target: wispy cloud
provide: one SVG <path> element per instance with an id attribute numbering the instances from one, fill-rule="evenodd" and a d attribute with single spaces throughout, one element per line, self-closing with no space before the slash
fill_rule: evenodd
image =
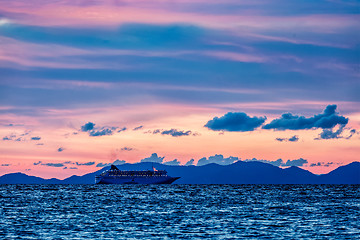
<path id="1" fill-rule="evenodd" d="M 139 130 L 143 128 L 142 124 L 141 126 L 140 126 L 133 128 L 133 131 L 135 131 Z"/>
<path id="2" fill-rule="evenodd" d="M 199 133 L 193 133 L 192 131 L 188 130 L 188 131 L 173 129 L 167 130 L 157 129 L 152 132 L 154 134 L 169 135 L 173 137 L 190 136 L 190 135 L 195 136 L 199 135 L 197 134 Z"/>
<path id="3" fill-rule="evenodd" d="M 289 138 L 276 138 L 277 141 L 282 142 L 297 142 L 299 139 L 300 138 L 296 135 L 293 136 Z"/>
<path id="4" fill-rule="evenodd" d="M 39 165 L 53 167 L 63 167 L 66 165 L 63 163 L 45 163 L 41 161 L 39 161 L 32 164 L 36 166 Z"/>
<path id="5" fill-rule="evenodd" d="M 127 147 L 123 147 L 119 150 L 124 151 L 133 151 L 134 149 L 135 148 Z"/>
<path id="6" fill-rule="evenodd" d="M 21 142 L 35 140 L 39 140 L 42 138 L 38 137 L 31 137 L 31 131 L 25 131 L 23 132 L 14 132 L 3 137 L 2 140 L 4 141 L 8 141 Z"/>
<path id="7" fill-rule="evenodd" d="M 88 162 L 82 163 L 76 162 L 76 165 L 79 166 L 90 166 L 95 164 L 95 162 Z"/>

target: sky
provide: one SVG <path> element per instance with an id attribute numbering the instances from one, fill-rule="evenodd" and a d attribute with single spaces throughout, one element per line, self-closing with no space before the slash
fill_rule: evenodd
<path id="1" fill-rule="evenodd" d="M 17 171 L 46 178 L 64 178 L 96 171 L 111 163 L 134 163 L 144 161 L 154 161 L 172 165 L 203 165 L 209 163 L 230 164 L 236 161 L 262 161 L 281 167 L 298 166 L 317 174 L 322 174 L 360 159 L 360 19 L 359 15 L 360 1 L 322 0 L 317 1 L 259 0 L 190 0 L 156 1 L 128 0 L 81 1 L 41 0 L 0 0 L 0 175 Z"/>

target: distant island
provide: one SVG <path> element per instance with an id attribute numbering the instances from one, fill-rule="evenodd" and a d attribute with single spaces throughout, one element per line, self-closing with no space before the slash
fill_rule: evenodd
<path id="1" fill-rule="evenodd" d="M 229 165 L 210 164 L 202 166 L 172 166 L 148 162 L 118 165 L 117 167 L 122 170 L 138 170 L 151 169 L 153 165 L 156 169 L 166 170 L 171 176 L 182 177 L 173 184 L 360 184 L 360 162 L 354 162 L 347 165 L 339 167 L 327 174 L 317 175 L 298 167 L 291 167 L 283 169 L 266 163 L 256 162 L 245 162 L 239 161 Z M 45 179 L 33 176 L 29 176 L 23 173 L 14 173 L 6 174 L 0 177 L 0 184 L 94 184 L 95 180 L 95 176 L 111 167 L 105 167 L 98 171 L 80 176 L 75 175 L 65 179 L 61 180 L 55 178 L 49 179 Z"/>

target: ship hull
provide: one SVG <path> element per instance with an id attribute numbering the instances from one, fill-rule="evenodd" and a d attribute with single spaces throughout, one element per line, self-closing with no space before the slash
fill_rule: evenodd
<path id="1" fill-rule="evenodd" d="M 170 176 L 164 177 L 124 177 L 104 176 L 97 176 L 95 182 L 97 184 L 170 184 L 174 182 L 176 180 L 180 178 L 178 177 L 168 177 Z"/>

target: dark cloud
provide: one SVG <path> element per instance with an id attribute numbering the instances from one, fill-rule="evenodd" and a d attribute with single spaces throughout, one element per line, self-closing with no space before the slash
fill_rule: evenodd
<path id="1" fill-rule="evenodd" d="M 42 163 L 40 164 L 44 166 L 55 167 L 64 167 L 64 164 L 62 163 Z"/>
<path id="2" fill-rule="evenodd" d="M 216 154 L 215 156 L 211 156 L 208 158 L 204 157 L 198 160 L 197 165 L 198 166 L 202 166 L 207 164 L 214 163 L 221 165 L 228 165 L 240 160 L 238 157 L 233 157 L 231 156 L 227 158 L 224 158 L 224 156 L 220 154 Z"/>
<path id="3" fill-rule="evenodd" d="M 118 159 L 116 160 L 111 164 L 116 165 L 121 165 L 126 163 L 126 161 L 124 160 L 120 160 Z"/>
<path id="4" fill-rule="evenodd" d="M 37 145 L 41 146 L 45 144 L 43 143 L 37 143 L 36 145 Z"/>
<path id="5" fill-rule="evenodd" d="M 10 166 L 12 165 L 10 164 L 1 164 L 1 166 L 5 167 Z"/>
<path id="6" fill-rule="evenodd" d="M 2 140 L 5 141 L 18 141 L 16 142 L 31 140 L 37 141 L 41 139 L 42 138 L 37 136 L 35 137 L 29 137 L 29 136 L 31 133 L 32 132 L 28 130 L 20 134 L 18 133 L 12 133 L 9 135 L 3 137 Z"/>
<path id="7" fill-rule="evenodd" d="M 113 133 L 113 129 L 108 128 L 104 128 L 100 130 L 94 130 L 89 132 L 89 136 L 99 136 L 112 135 Z"/>
<path id="8" fill-rule="evenodd" d="M 68 168 L 64 165 L 69 165 L 86 166 L 90 166 L 95 164 L 95 162 L 89 162 L 83 163 L 67 161 L 60 163 L 45 163 L 41 161 L 37 161 L 39 162 L 34 162 L 33 165 L 38 165 L 54 167 L 64 167 L 64 169 L 66 169 Z M 78 169 L 76 168 L 71 168 L 71 167 L 67 169 Z"/>
<path id="9" fill-rule="evenodd" d="M 223 116 L 219 118 L 220 117 L 214 117 L 213 119 L 208 121 L 205 125 L 208 129 L 216 131 L 222 131 L 241 132 L 252 131 L 254 130 L 263 124 L 266 119 L 266 117 L 251 117 L 246 114 L 247 113 L 241 112 L 228 112 Z"/>
<path id="10" fill-rule="evenodd" d="M 113 135 L 113 133 L 119 128 L 115 127 L 95 127 L 96 124 L 91 122 L 89 122 L 82 126 L 81 127 L 81 131 L 84 132 L 88 132 L 89 134 L 89 136 L 96 137 L 100 136 Z M 120 129 L 116 132 L 121 132 L 126 130 L 128 128 L 124 127 Z"/>
<path id="11" fill-rule="evenodd" d="M 9 123 L 11 124 L 6 124 L 3 126 L 8 127 L 20 126 L 24 126 L 24 124 L 15 124 Z"/>
<path id="12" fill-rule="evenodd" d="M 308 163 L 309 162 L 305 159 L 301 158 L 293 160 L 287 160 L 287 162 L 281 166 L 303 166 L 303 165 Z"/>
<path id="13" fill-rule="evenodd" d="M 189 129 L 189 131 L 178 130 L 176 129 L 164 130 L 157 129 L 153 131 L 153 134 L 157 134 L 159 133 L 163 135 L 169 135 L 174 137 L 187 136 L 191 135 L 192 133 Z"/>
<path id="14" fill-rule="evenodd" d="M 282 159 L 278 159 L 274 161 L 266 160 L 262 159 L 258 159 L 254 158 L 252 159 L 248 159 L 244 160 L 245 162 L 254 161 L 266 163 L 279 167 L 283 165 L 284 165 L 284 163 Z"/>
<path id="15" fill-rule="evenodd" d="M 326 162 L 328 163 L 322 162 L 318 162 L 316 163 L 312 163 L 311 162 L 310 167 L 315 167 L 319 166 L 330 167 L 330 166 L 336 164 L 333 162 Z"/>
<path id="16" fill-rule="evenodd" d="M 117 160 L 119 159 L 116 160 L 112 163 L 99 163 L 95 166 L 98 167 L 105 167 L 113 165 L 121 165 L 126 163 L 126 161 L 124 160 Z"/>
<path id="17" fill-rule="evenodd" d="M 124 147 L 119 150 L 123 151 L 133 151 L 134 149 L 130 147 Z"/>
<path id="18" fill-rule="evenodd" d="M 312 117 L 307 118 L 303 116 L 292 115 L 291 113 L 284 113 L 279 119 L 275 119 L 261 128 L 265 129 L 286 130 L 300 130 L 318 128 L 327 129 L 332 128 L 338 124 L 341 125 L 346 125 L 348 122 L 348 118 L 341 116 L 335 111 L 337 107 L 336 105 L 328 105 L 323 113 L 315 115 Z"/>
<path id="19" fill-rule="evenodd" d="M 185 166 L 190 166 L 194 165 L 194 159 L 193 159 L 189 160 L 189 161 L 185 163 Z"/>
<path id="20" fill-rule="evenodd" d="M 332 162 L 329 162 L 322 165 L 325 167 L 328 167 L 336 163 Z M 339 163 L 338 164 L 339 166 Z"/>
<path id="21" fill-rule="evenodd" d="M 318 138 L 315 138 L 315 140 L 326 139 L 333 139 L 344 138 L 340 135 L 343 133 L 345 126 L 346 125 L 341 125 L 338 130 L 334 131 L 332 130 L 334 129 L 323 129 L 323 131 L 319 134 Z"/>
<path id="22" fill-rule="evenodd" d="M 323 130 L 315 140 L 330 139 L 350 139 L 356 132 L 356 130 L 354 129 L 345 128 L 345 125 L 340 125 L 340 126 L 337 130 L 331 129 L 323 129 Z M 343 134 L 346 130 L 350 130 L 348 131 L 349 135 L 347 136 L 343 136 Z"/>
<path id="23" fill-rule="evenodd" d="M 1 140 L 6 141 L 25 141 L 25 138 L 22 138 L 25 136 L 29 134 L 30 133 L 24 133 L 19 135 L 13 134 L 11 134 L 7 136 L 3 137 L 3 139 Z"/>
<path id="24" fill-rule="evenodd" d="M 81 126 L 81 131 L 86 132 L 94 129 L 95 125 L 94 123 L 90 122 L 86 123 L 85 125 Z"/>
<path id="25" fill-rule="evenodd" d="M 166 162 L 165 162 L 162 164 L 174 166 L 179 166 L 180 164 L 180 162 L 176 159 L 174 159 L 174 160 Z"/>
<path id="26" fill-rule="evenodd" d="M 79 169 L 76 167 L 69 167 L 69 169 L 73 170 L 74 169 Z"/>
<path id="27" fill-rule="evenodd" d="M 281 159 L 278 159 L 274 161 L 259 159 L 254 158 L 252 159 L 243 160 L 247 162 L 249 161 L 254 161 L 266 163 L 279 167 L 296 166 L 302 166 L 309 162 L 305 159 L 299 158 L 300 159 L 291 160 L 287 160 L 286 163 Z"/>
<path id="28" fill-rule="evenodd" d="M 95 164 L 95 162 L 91 162 L 81 163 L 76 162 L 77 167 L 78 166 L 83 166 L 81 165 L 86 166 L 90 166 Z"/>
<path id="29" fill-rule="evenodd" d="M 276 138 L 277 141 L 284 142 L 282 141 L 291 142 L 296 142 L 300 139 L 299 138 L 297 135 L 295 135 L 289 138 Z"/>
<path id="30" fill-rule="evenodd" d="M 139 130 L 143 128 L 142 124 L 141 126 L 140 126 L 133 128 L 133 131 L 135 131 Z"/>
<path id="31" fill-rule="evenodd" d="M 56 150 L 59 152 L 61 152 L 65 150 L 65 148 L 61 147 Z"/>
<path id="32" fill-rule="evenodd" d="M 154 153 L 149 157 L 145 158 L 140 161 L 141 162 L 151 162 L 162 163 L 164 158 L 166 157 L 160 157 L 156 154 L 158 153 Z"/>
<path id="33" fill-rule="evenodd" d="M 182 131 L 174 129 L 169 129 L 171 130 L 165 130 L 162 132 L 160 133 L 163 135 L 170 135 L 174 137 L 185 136 L 187 136 L 191 134 L 193 132 L 189 131 Z"/>
<path id="34" fill-rule="evenodd" d="M 95 166 L 98 167 L 104 167 L 109 166 L 110 163 L 99 163 Z"/>
<path id="35" fill-rule="evenodd" d="M 288 139 L 288 141 L 293 142 L 297 142 L 299 139 L 300 138 L 296 135 L 292 136 L 292 137 Z"/>
<path id="36" fill-rule="evenodd" d="M 126 129 L 128 128 L 124 127 L 122 128 L 117 131 L 118 133 L 124 131 L 128 130 Z"/>
<path id="37" fill-rule="evenodd" d="M 349 139 L 355 134 L 358 133 L 356 130 L 357 129 L 351 129 L 350 131 L 350 135 L 344 138 Z"/>

